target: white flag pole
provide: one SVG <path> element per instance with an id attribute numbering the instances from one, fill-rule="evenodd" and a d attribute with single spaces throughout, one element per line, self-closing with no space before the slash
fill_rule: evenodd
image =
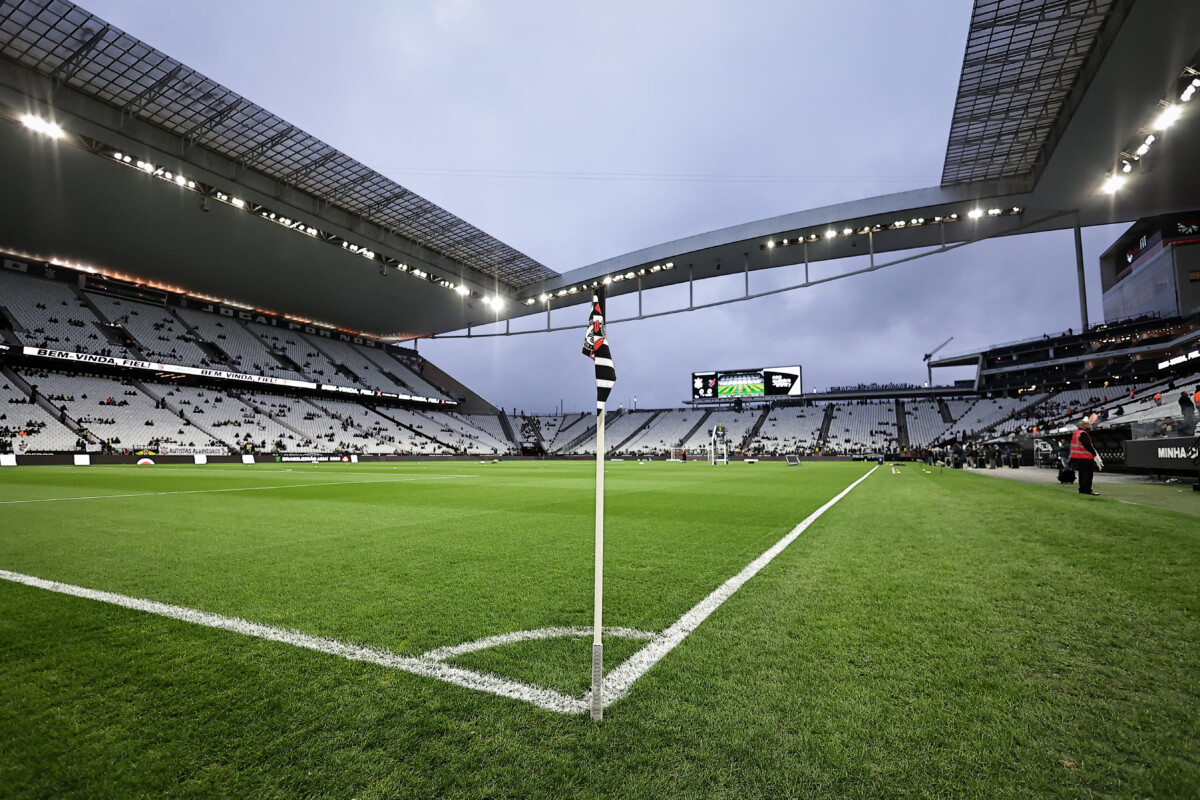
<path id="1" fill-rule="evenodd" d="M 605 408 L 602 402 L 598 404 L 597 420 L 595 554 L 594 610 L 592 660 L 592 688 L 591 719 L 597 721 L 602 720 L 603 712 L 602 681 L 603 675 L 602 610 L 604 510 L 604 436 Z"/>

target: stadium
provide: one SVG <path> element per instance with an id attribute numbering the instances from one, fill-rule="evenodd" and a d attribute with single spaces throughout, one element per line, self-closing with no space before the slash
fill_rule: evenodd
<path id="1" fill-rule="evenodd" d="M 1200 104 L 1200 5 L 1182 0 L 974 0 L 949 118 L 933 121 L 943 162 L 939 185 L 741 219 L 566 270 L 550 267 L 260 104 L 84 7 L 60 0 L 0 0 L 0 356 L 0 797 L 1193 797 L 1200 782 L 1200 438 Z M 772 348 L 767 303 L 853 284 L 865 292 L 940 257 L 1046 239 L 1069 242 L 1067 259 L 1044 256 L 1078 285 L 1060 331 L 1023 329 L 1019 339 L 956 350 L 953 337 L 906 356 L 924 375 L 913 380 L 851 366 L 832 379 L 823 359 L 870 365 L 865 348 L 840 339 L 815 352 Z M 1098 465 L 1096 494 L 1062 462 L 1086 420 Z M 750 323 L 721 332 L 731 349 L 707 348 L 688 323 L 733 308 Z M 586 382 L 587 402 L 551 400 L 542 380 Z M 570 337 L 570 364 L 517 347 Z M 686 348 L 645 370 L 622 367 L 659 345 Z M 1017 280 L 997 257 L 991 283 Z M 934 267 L 913 281 L 936 295 Z M 1093 259 L 1084 242 L 1107 236 Z"/>

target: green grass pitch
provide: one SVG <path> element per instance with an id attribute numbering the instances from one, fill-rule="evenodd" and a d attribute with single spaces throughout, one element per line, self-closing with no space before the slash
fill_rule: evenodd
<path id="1" fill-rule="evenodd" d="M 0 580 L 0 798 L 251 797 L 255 798 L 540 797 L 867 798 L 1194 797 L 1200 782 L 1200 516 L 1046 487 L 915 466 L 877 471 L 831 509 L 638 681 L 597 723 L 418 675 Z M 410 656 L 506 632 L 591 624 L 594 465 L 584 462 L 452 463 L 22 468 L 0 470 L 0 570 L 191 608 Z M 605 624 L 660 632 L 870 468 L 862 464 L 732 465 L 618 462 L 607 467 Z M 590 640 L 557 637 L 463 654 L 452 663 L 579 697 L 589 686 Z M 605 669 L 612 670 L 644 642 L 607 640 Z"/>

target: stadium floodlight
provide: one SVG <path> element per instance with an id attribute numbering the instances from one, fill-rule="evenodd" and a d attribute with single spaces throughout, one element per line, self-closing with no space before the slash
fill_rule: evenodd
<path id="1" fill-rule="evenodd" d="M 65 133 L 58 125 L 42 119 L 32 114 L 24 114 L 21 119 L 22 124 L 29 129 L 55 139 L 60 139 L 64 137 Z"/>
<path id="2" fill-rule="evenodd" d="M 233 197 L 230 202 L 236 207 L 241 208 L 245 208 L 245 201 L 237 197 Z"/>
<path id="3" fill-rule="evenodd" d="M 114 159 L 119 161 L 123 159 L 123 154 L 120 152 L 116 152 L 112 155 Z"/>
<path id="4" fill-rule="evenodd" d="M 1001 214 L 1001 209 L 997 208 L 992 208 L 987 211 L 989 216 L 997 216 Z"/>
<path id="5" fill-rule="evenodd" d="M 187 180 L 184 176 L 176 174 L 175 181 L 177 185 L 183 186 L 187 184 Z"/>
<path id="6" fill-rule="evenodd" d="M 842 234 L 845 235 L 850 235 L 853 233 L 853 229 L 848 227 L 842 230 Z"/>
<path id="7" fill-rule="evenodd" d="M 835 230 L 831 229 L 826 231 L 825 235 L 826 239 L 830 239 L 835 238 L 837 234 Z"/>
<path id="8" fill-rule="evenodd" d="M 1153 126 L 1154 130 L 1165 130 L 1178 120 L 1181 114 L 1182 110 L 1178 105 L 1169 105 L 1164 109 L 1154 121 Z"/>
<path id="9" fill-rule="evenodd" d="M 455 292 L 461 296 L 465 296 L 470 294 L 470 289 L 462 284 L 460 284 L 454 287 L 453 287 Z"/>
<path id="10" fill-rule="evenodd" d="M 775 247 L 775 243 L 773 239 L 769 239 L 766 245 L 768 249 L 773 248 Z"/>
<path id="11" fill-rule="evenodd" d="M 1121 171 L 1127 174 L 1132 171 L 1132 166 L 1131 162 L 1127 159 L 1123 159 L 1121 163 Z"/>
<path id="12" fill-rule="evenodd" d="M 983 216 L 984 212 L 981 208 L 975 208 L 968 212 L 968 218 L 975 220 Z"/>
<path id="13" fill-rule="evenodd" d="M 536 303 L 537 302 L 536 298 L 531 297 L 524 300 L 523 303 L 528 306 L 528 305 L 532 305 Z"/>
<path id="14" fill-rule="evenodd" d="M 1121 175 L 1114 175 L 1109 176 L 1103 186 L 1103 191 L 1109 194 L 1113 194 L 1121 188 L 1126 181 L 1126 178 Z"/>
<path id="15" fill-rule="evenodd" d="M 551 295 L 546 293 L 542 293 L 537 299 L 541 302 L 547 302 L 551 299 Z"/>

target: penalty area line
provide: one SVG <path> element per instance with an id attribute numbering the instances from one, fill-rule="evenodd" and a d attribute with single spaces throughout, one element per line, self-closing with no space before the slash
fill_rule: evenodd
<path id="1" fill-rule="evenodd" d="M 778 542 L 734 576 L 729 579 L 623 663 L 606 675 L 602 683 L 603 700 L 606 707 L 626 695 L 635 682 L 679 644 L 739 589 L 767 565 L 825 513 L 877 470 L 877 465 L 807 517 Z M 586 705 L 590 708 L 591 690 L 585 696 Z"/>
<path id="2" fill-rule="evenodd" d="M 498 696 L 524 701 L 550 711 L 568 714 L 580 714 L 589 708 L 583 701 L 542 687 L 533 686 L 497 676 L 450 665 L 430 658 L 403 656 L 385 650 L 307 634 L 294 630 L 263 625 L 239 618 L 219 615 L 190 608 L 67 584 L 0 569 L 0 579 L 61 594 L 105 603 L 176 620 L 227 631 L 406 672 Z"/>

